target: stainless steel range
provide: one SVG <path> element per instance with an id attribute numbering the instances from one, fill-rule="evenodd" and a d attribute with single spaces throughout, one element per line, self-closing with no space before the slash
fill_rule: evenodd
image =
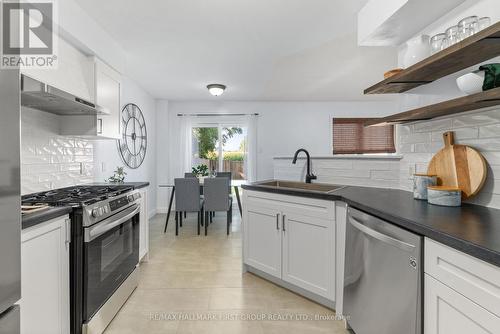
<path id="1" fill-rule="evenodd" d="M 137 286 L 137 267 L 139 260 L 139 239 L 140 193 L 125 185 L 114 185 L 112 186 L 79 186 L 60 189 L 24 196 L 22 200 L 23 204 L 48 204 L 58 206 L 70 206 L 74 208 L 72 215 L 71 268 L 71 334 L 101 334 Z"/>

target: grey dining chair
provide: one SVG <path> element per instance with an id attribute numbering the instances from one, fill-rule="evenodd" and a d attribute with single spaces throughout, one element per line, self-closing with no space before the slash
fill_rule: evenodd
<path id="1" fill-rule="evenodd" d="M 192 178 L 197 177 L 193 174 L 195 173 L 185 172 L 184 175 L 185 178 Z"/>
<path id="2" fill-rule="evenodd" d="M 224 177 L 229 178 L 230 182 L 232 178 L 232 172 L 217 172 L 216 177 Z"/>
<path id="3" fill-rule="evenodd" d="M 217 172 L 216 177 L 221 177 L 230 179 L 229 180 L 229 196 L 232 197 L 231 194 L 231 186 L 232 176 L 232 172 Z M 210 212 L 210 222 L 212 222 L 212 219 L 215 213 Z"/>
<path id="4" fill-rule="evenodd" d="M 175 206 L 176 214 L 175 218 L 176 222 L 176 235 L 178 235 L 179 223 L 182 226 L 183 213 L 190 212 L 198 212 L 198 228 L 197 230 L 199 236 L 200 232 L 200 225 L 203 221 L 204 201 L 200 196 L 199 193 L 200 184 L 198 178 L 177 178 L 174 180 L 175 188 Z"/>
<path id="5" fill-rule="evenodd" d="M 230 229 L 230 225 L 232 221 L 232 199 L 229 195 L 230 179 L 223 177 L 218 177 L 214 178 L 208 178 L 204 180 L 204 199 L 205 221 L 204 228 L 205 226 L 205 235 L 207 235 L 209 216 L 209 212 L 225 211 L 227 214 L 227 233 L 229 236 Z"/>

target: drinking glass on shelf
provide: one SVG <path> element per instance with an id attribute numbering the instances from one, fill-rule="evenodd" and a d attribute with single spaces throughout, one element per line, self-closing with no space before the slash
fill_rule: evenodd
<path id="1" fill-rule="evenodd" d="M 435 35 L 430 39 L 431 53 L 433 54 L 438 52 L 444 49 L 445 47 L 446 34 L 444 33 L 440 33 Z"/>
<path id="2" fill-rule="evenodd" d="M 482 17 L 478 19 L 478 29 L 479 31 L 484 29 L 490 26 L 491 25 L 491 21 L 490 17 Z"/>
<path id="3" fill-rule="evenodd" d="M 478 21 L 478 17 L 476 16 L 470 16 L 461 20 L 458 24 L 459 34 L 460 40 L 462 40 L 473 35 L 479 31 Z"/>
<path id="4" fill-rule="evenodd" d="M 458 33 L 459 29 L 457 25 L 450 27 L 445 31 L 446 38 L 443 42 L 444 44 L 443 49 L 455 44 L 458 42 L 459 42 L 459 35 Z"/>

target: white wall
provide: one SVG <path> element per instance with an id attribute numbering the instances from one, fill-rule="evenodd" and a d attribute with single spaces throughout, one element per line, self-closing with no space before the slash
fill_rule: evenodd
<path id="1" fill-rule="evenodd" d="M 257 149 L 256 174 L 258 180 L 273 178 L 274 174 L 273 165 L 273 157 L 278 156 L 291 156 L 300 147 L 308 149 L 311 154 L 317 156 L 331 155 L 331 117 L 375 117 L 394 113 L 397 109 L 397 104 L 389 102 L 169 102 L 167 111 L 168 119 L 158 118 L 158 127 L 169 128 L 168 140 L 158 138 L 159 147 L 168 147 L 168 160 L 159 158 L 159 169 L 173 171 L 178 170 L 179 159 L 180 155 L 179 130 L 180 119 L 177 113 L 259 113 L 257 120 Z M 170 175 L 168 179 L 172 180 L 176 175 Z M 166 127 L 161 124 L 168 123 Z"/>
<path id="2" fill-rule="evenodd" d="M 121 101 L 122 107 L 128 103 L 135 103 L 142 111 L 146 122 L 148 139 L 147 150 L 145 159 L 143 163 L 139 168 L 135 169 L 126 168 L 127 175 L 125 181 L 150 181 L 150 185 L 148 195 L 148 200 L 150 204 L 150 213 L 153 213 L 156 209 L 157 200 L 156 195 L 157 183 L 156 179 L 157 175 L 156 146 L 156 104 L 155 100 L 132 80 L 124 75 L 122 78 L 122 92 Z M 126 166 L 120 157 L 116 141 L 112 140 L 101 140 L 94 143 L 94 161 L 95 165 L 94 178 L 96 182 L 102 182 L 112 175 L 117 166 Z"/>
<path id="3" fill-rule="evenodd" d="M 156 131 L 157 135 L 156 137 L 157 147 L 156 151 L 157 163 L 157 181 L 158 185 L 171 183 L 169 181 L 170 161 L 175 159 L 175 157 L 171 157 L 168 153 L 172 151 L 171 141 L 170 140 L 171 125 L 169 121 L 169 102 L 165 100 L 156 100 Z M 169 188 L 157 188 L 157 207 L 159 212 L 166 212 L 171 189 Z"/>

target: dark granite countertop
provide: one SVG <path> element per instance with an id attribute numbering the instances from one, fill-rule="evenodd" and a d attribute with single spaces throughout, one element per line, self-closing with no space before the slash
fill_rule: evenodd
<path id="1" fill-rule="evenodd" d="M 145 181 L 143 182 L 129 182 L 119 183 L 119 185 L 131 186 L 132 187 L 135 189 L 138 189 L 146 187 L 150 185 L 150 182 Z M 90 185 L 113 185 L 110 183 L 100 182 L 96 182 L 94 183 L 90 183 Z"/>
<path id="2" fill-rule="evenodd" d="M 72 212 L 72 207 L 51 207 L 45 210 L 33 213 L 22 215 L 22 229 L 25 229 L 55 218 L 68 214 Z"/>
<path id="3" fill-rule="evenodd" d="M 242 186 L 245 189 L 332 200 L 341 200 L 354 207 L 418 234 L 425 236 L 480 259 L 500 267 L 500 210 L 469 204 L 464 204 L 460 207 L 442 207 L 429 204 L 425 201 L 415 200 L 412 193 L 402 190 L 349 186 L 330 193 L 326 193 L 281 189 L 275 189 L 260 186 L 256 183 Z"/>

